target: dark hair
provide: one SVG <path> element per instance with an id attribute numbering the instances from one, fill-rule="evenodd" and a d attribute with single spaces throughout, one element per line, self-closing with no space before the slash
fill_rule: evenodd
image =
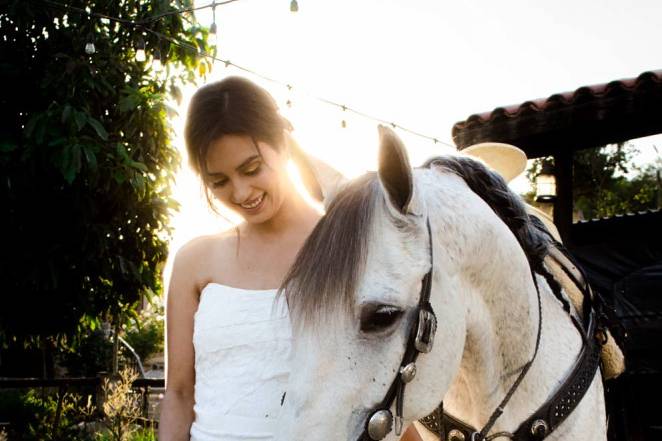
<path id="1" fill-rule="evenodd" d="M 219 81 L 205 85 L 196 91 L 191 100 L 188 110 L 185 128 L 185 139 L 190 165 L 201 178 L 204 186 L 207 199 L 213 209 L 205 181 L 207 152 L 211 143 L 225 135 L 249 135 L 257 146 L 257 141 L 266 142 L 278 151 L 284 143 L 283 130 L 292 128 L 289 122 L 279 114 L 276 102 L 266 90 L 249 80 L 241 77 L 232 76 Z"/>

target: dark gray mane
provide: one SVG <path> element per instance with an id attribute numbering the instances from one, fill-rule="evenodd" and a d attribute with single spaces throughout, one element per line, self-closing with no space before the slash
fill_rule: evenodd
<path id="1" fill-rule="evenodd" d="M 381 192 L 376 173 L 369 173 L 349 183 L 337 194 L 299 252 L 279 291 L 279 295 L 285 294 L 290 312 L 294 322 L 305 324 L 315 323 L 330 309 L 350 311 L 355 293 L 359 276 L 364 268 L 373 215 Z"/>
<path id="2" fill-rule="evenodd" d="M 524 251 L 531 266 L 535 271 L 539 271 L 549 246 L 551 236 L 540 221 L 529 215 L 520 196 L 513 192 L 501 175 L 488 169 L 484 164 L 469 157 L 457 156 L 448 156 L 429 158 L 421 167 L 430 168 L 434 165 L 459 176 L 466 182 L 470 189 L 485 201 L 508 227 L 514 235 Z"/>
<path id="3" fill-rule="evenodd" d="M 348 184 L 334 199 L 324 215 L 306 241 L 286 277 L 279 291 L 279 295 L 285 294 L 293 322 L 305 325 L 319 322 L 323 315 L 333 310 L 350 312 L 359 278 L 364 269 L 373 216 L 377 206 L 378 196 L 382 194 L 376 173 L 369 173 Z M 431 158 L 421 167 L 428 168 L 436 166 L 461 177 L 474 192 L 488 204 L 513 233 L 525 252 L 531 266 L 536 271 L 540 269 L 550 241 L 549 236 L 530 218 L 520 197 L 511 191 L 501 176 L 471 158 L 449 156 Z"/>

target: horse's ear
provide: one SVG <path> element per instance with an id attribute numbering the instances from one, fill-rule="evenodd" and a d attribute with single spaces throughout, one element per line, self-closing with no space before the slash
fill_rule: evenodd
<path id="1" fill-rule="evenodd" d="M 301 175 L 304 185 L 312 197 L 328 206 L 328 204 L 338 191 L 347 181 L 346 177 L 329 165 L 315 157 L 306 153 L 290 133 L 286 131 L 286 139 L 290 149 L 290 156 L 297 166 Z"/>
<path id="2" fill-rule="evenodd" d="M 402 142 L 392 129 L 382 125 L 378 125 L 380 140 L 378 173 L 380 181 L 385 191 L 388 195 L 388 200 L 396 211 L 405 215 L 409 212 L 410 204 L 414 192 L 412 171 L 404 144 Z"/>

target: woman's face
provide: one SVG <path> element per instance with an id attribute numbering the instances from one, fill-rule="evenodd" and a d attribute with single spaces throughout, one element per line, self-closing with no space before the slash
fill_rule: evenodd
<path id="1" fill-rule="evenodd" d="M 210 144 L 206 159 L 207 170 L 206 183 L 216 198 L 225 205 L 239 214 L 249 223 L 262 223 L 272 218 L 280 209 L 291 188 L 287 172 L 287 154 L 278 151 L 267 143 L 258 141 L 259 150 L 249 135 L 225 135 Z"/>

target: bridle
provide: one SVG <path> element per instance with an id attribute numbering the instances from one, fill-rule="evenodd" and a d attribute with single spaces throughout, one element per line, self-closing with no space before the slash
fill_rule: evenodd
<path id="1" fill-rule="evenodd" d="M 530 360 L 524 365 L 517 378 L 481 430 L 476 430 L 469 425 L 443 412 L 443 402 L 438 406 L 442 415 L 437 415 L 436 428 L 442 435 L 443 441 L 489 441 L 497 437 L 505 437 L 518 441 L 541 440 L 551 433 L 574 409 L 583 397 L 591 382 L 599 365 L 600 344 L 594 311 L 590 301 L 592 294 L 588 285 L 577 281 L 584 292 L 584 324 L 581 323 L 565 308 L 582 337 L 584 343 L 580 356 L 571 370 L 571 374 L 553 396 L 534 412 L 513 432 L 501 432 L 488 436 L 489 432 L 503 412 L 507 404 L 521 383 L 534 361 L 540 345 L 542 325 L 542 309 L 540 292 L 533 267 L 531 273 L 538 299 L 538 326 L 534 351 Z M 407 345 L 399 369 L 384 398 L 370 413 L 365 423 L 365 427 L 357 441 L 379 441 L 392 431 L 394 423 L 396 436 L 402 434 L 404 395 L 406 385 L 414 379 L 416 374 L 416 361 L 419 353 L 429 353 L 432 349 L 437 326 L 437 319 L 430 302 L 432 275 L 434 265 L 432 237 L 429 217 L 426 222 L 430 254 L 430 270 L 423 276 L 417 311 L 417 318 L 410 327 Z M 562 297 L 560 293 L 554 292 L 562 303 L 567 303 Z M 395 418 L 390 410 L 395 400 Z"/>
<path id="2" fill-rule="evenodd" d="M 366 426 L 358 441 L 377 441 L 383 439 L 393 428 L 394 418 L 390 409 L 394 400 L 396 401 L 395 432 L 399 436 L 402 430 L 402 420 L 405 386 L 414 379 L 416 372 L 416 359 L 420 353 L 429 353 L 432 349 L 435 332 L 438 323 L 430 302 L 433 265 L 432 238 L 429 219 L 427 219 L 427 228 L 429 240 L 431 265 L 429 270 L 423 278 L 417 309 L 417 318 L 410 328 L 407 346 L 400 365 L 399 371 L 382 401 L 372 412 L 366 422 Z"/>

